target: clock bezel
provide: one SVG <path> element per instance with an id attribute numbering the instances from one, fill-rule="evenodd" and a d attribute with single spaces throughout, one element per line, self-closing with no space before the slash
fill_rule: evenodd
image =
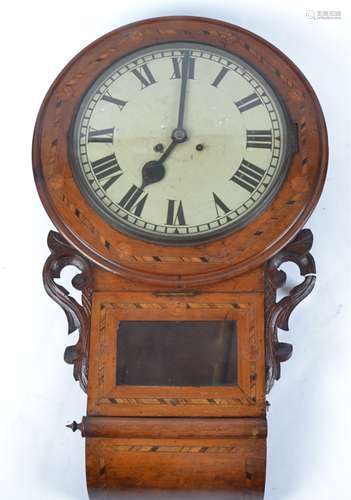
<path id="1" fill-rule="evenodd" d="M 327 134 L 323 115 L 316 95 L 304 76 L 288 58 L 268 42 L 241 28 L 221 21 L 197 17 L 174 16 L 145 20 L 122 27 L 98 39 L 77 55 L 62 71 L 49 90 L 38 115 L 33 140 L 33 168 L 38 191 L 44 206 L 55 225 L 71 245 L 97 265 L 126 278 L 145 281 L 167 287 L 194 287 L 236 276 L 259 266 L 285 246 L 303 226 L 319 199 L 326 175 L 328 153 Z M 285 181 L 270 205 L 255 219 L 239 230 L 207 243 L 197 243 L 190 246 L 175 246 L 155 244 L 129 236 L 113 228 L 96 213 L 81 194 L 74 180 L 68 156 L 68 135 L 73 116 L 85 91 L 97 77 L 115 60 L 138 49 L 159 43 L 157 42 L 190 41 L 204 43 L 225 49 L 242 58 L 262 74 L 283 101 L 293 122 L 297 124 L 299 139 L 299 150 L 293 157 Z"/>
<path id="2" fill-rule="evenodd" d="M 290 165 L 292 155 L 296 152 L 297 143 L 296 128 L 279 94 L 256 68 L 237 56 L 215 46 L 207 44 L 179 40 L 171 43 L 163 42 L 142 48 L 127 54 L 121 58 L 112 62 L 91 84 L 82 97 L 74 115 L 69 130 L 69 156 L 72 166 L 73 175 L 82 194 L 96 211 L 104 219 L 115 229 L 143 241 L 155 243 L 160 245 L 181 246 L 190 246 L 196 244 L 210 242 L 221 238 L 242 228 L 262 213 L 272 201 L 284 182 Z M 141 56 L 154 48 L 160 50 L 163 45 L 165 50 L 174 48 L 185 44 L 194 49 L 203 47 L 214 48 L 218 54 L 227 57 L 231 55 L 259 81 L 263 88 L 268 88 L 276 100 L 284 122 L 282 132 L 286 133 L 286 141 L 284 155 L 278 173 L 266 192 L 261 196 L 258 204 L 237 220 L 234 220 L 230 223 L 210 231 L 175 236 L 171 233 L 151 232 L 113 216 L 104 205 L 93 193 L 79 165 L 80 161 L 78 152 L 77 141 L 79 130 L 80 120 L 85 109 L 94 95 L 93 89 L 97 90 L 108 77 L 108 73 L 131 60 Z"/>

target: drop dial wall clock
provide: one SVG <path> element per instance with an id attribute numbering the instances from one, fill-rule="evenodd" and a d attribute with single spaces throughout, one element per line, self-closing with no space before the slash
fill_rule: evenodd
<path id="1" fill-rule="evenodd" d="M 87 480 L 90 498 L 120 498 L 138 494 L 145 498 L 244 498 L 263 498 L 266 460 L 266 394 L 280 375 L 280 363 L 291 357 L 292 345 L 279 341 L 278 328 L 287 330 L 290 312 L 312 290 L 317 275 L 311 254 L 312 232 L 302 227 L 319 199 L 327 169 L 327 137 L 322 112 L 312 88 L 290 60 L 269 43 L 237 26 L 209 19 L 189 17 L 169 17 L 142 21 L 113 31 L 88 46 L 68 64 L 52 85 L 40 110 L 34 134 L 33 153 L 34 174 L 41 199 L 58 232 L 50 232 L 48 242 L 51 252 L 44 268 L 44 284 L 50 296 L 62 306 L 68 318 L 69 332 L 79 330 L 79 341 L 66 349 L 65 360 L 73 365 L 74 376 L 88 395 L 87 416 L 70 426 L 85 436 Z M 296 263 L 305 279 L 278 302 L 275 295 L 287 277 L 279 268 L 286 260 Z M 56 281 L 64 267 L 71 264 L 81 270 L 71 283 L 83 293 L 80 304 Z"/>

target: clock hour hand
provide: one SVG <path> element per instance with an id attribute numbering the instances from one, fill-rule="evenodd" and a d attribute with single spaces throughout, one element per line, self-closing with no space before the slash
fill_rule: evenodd
<path id="1" fill-rule="evenodd" d="M 164 163 L 171 153 L 177 144 L 184 142 L 187 138 L 186 130 L 175 128 L 172 133 L 172 141 L 158 160 L 153 160 L 145 163 L 142 169 L 142 182 L 141 189 L 143 189 L 148 185 L 158 182 L 164 178 L 166 172 L 165 170 Z"/>
<path id="2" fill-rule="evenodd" d="M 168 157 L 178 142 L 173 138 L 172 141 L 160 158 L 157 160 L 153 160 L 145 163 L 142 169 L 142 182 L 141 189 L 144 189 L 146 186 L 162 180 L 165 175 L 165 168 L 163 163 Z"/>
<path id="3" fill-rule="evenodd" d="M 154 160 L 145 163 L 142 169 L 142 179 L 141 190 L 143 190 L 146 186 L 162 180 L 165 175 L 165 168 L 163 164 L 158 161 Z"/>

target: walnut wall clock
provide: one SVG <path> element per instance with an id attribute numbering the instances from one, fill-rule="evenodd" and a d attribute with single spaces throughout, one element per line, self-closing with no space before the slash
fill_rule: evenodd
<path id="1" fill-rule="evenodd" d="M 79 329 L 79 341 L 65 351 L 65 360 L 73 366 L 74 376 L 88 396 L 87 416 L 70 426 L 86 437 L 86 471 L 90 498 L 124 498 L 138 494 L 142 498 L 263 498 L 266 460 L 266 395 L 280 375 L 280 364 L 291 356 L 292 346 L 278 339 L 278 328 L 287 330 L 290 313 L 312 289 L 316 280 L 311 231 L 302 228 L 315 206 L 322 190 L 327 168 L 327 133 L 318 100 L 304 76 L 284 54 L 261 38 L 238 27 L 220 21 L 193 17 L 166 17 L 138 22 L 111 32 L 88 46 L 65 67 L 50 89 L 42 105 L 34 132 L 33 155 L 34 175 L 42 202 L 58 231 L 49 233 L 48 242 L 51 253 L 44 267 L 44 282 L 47 293 L 63 307 L 68 319 L 69 333 Z M 295 262 L 305 280 L 277 302 L 276 291 L 285 284 L 286 274 L 278 268 L 286 261 Z M 66 265 L 75 265 L 80 271 L 71 283 L 83 293 L 80 304 L 55 282 Z"/>

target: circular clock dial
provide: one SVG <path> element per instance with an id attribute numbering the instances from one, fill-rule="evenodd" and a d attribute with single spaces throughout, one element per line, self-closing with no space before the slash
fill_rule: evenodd
<path id="1" fill-rule="evenodd" d="M 257 71 L 242 60 L 225 51 L 201 44 L 180 43 L 160 44 L 136 52 L 114 63 L 93 83 L 85 95 L 73 122 L 70 140 L 71 159 L 75 177 L 84 195 L 99 214 L 117 229 L 147 240 L 168 244 L 187 244 L 213 239 L 245 225 L 260 213 L 272 199 L 283 181 L 290 159 L 289 135 L 290 125 L 287 115 L 275 92 Z"/>

